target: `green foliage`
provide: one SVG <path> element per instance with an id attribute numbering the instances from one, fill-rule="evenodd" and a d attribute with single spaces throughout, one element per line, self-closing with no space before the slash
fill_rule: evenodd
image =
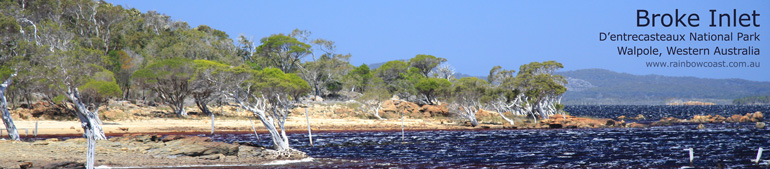
<path id="1" fill-rule="evenodd" d="M 380 101 L 380 102 L 388 99 L 392 97 L 392 93 L 389 92 L 385 86 L 386 85 L 382 79 L 378 78 L 374 77 L 376 78 L 371 79 L 371 82 L 367 84 L 367 90 L 361 94 L 364 94 L 358 98 L 359 101 L 364 102 L 369 100 Z"/>
<path id="2" fill-rule="evenodd" d="M 397 80 L 401 79 L 405 79 L 404 74 L 406 74 L 409 68 L 406 62 L 396 60 L 394 61 L 390 61 L 384 64 L 375 70 L 375 75 L 380 78 L 381 78 L 388 84 L 394 83 Z"/>
<path id="3" fill-rule="evenodd" d="M 289 73 L 285 73 L 276 68 L 266 68 L 262 70 L 254 70 L 242 66 L 240 67 L 235 67 L 227 70 L 228 76 L 236 77 L 247 77 L 242 80 L 235 81 L 233 87 L 238 88 L 242 88 L 242 91 L 247 89 L 252 92 L 247 94 L 249 94 L 257 97 L 264 96 L 268 98 L 272 101 L 277 101 L 278 97 L 297 99 L 301 96 L 307 94 L 310 90 L 310 86 L 296 74 Z"/>
<path id="4" fill-rule="evenodd" d="M 9 66 L 1 65 L 0 66 L 0 83 L 2 83 L 13 73 L 14 73 Z"/>
<path id="5" fill-rule="evenodd" d="M 534 62 L 520 66 L 520 69 L 513 82 L 517 89 L 524 91 L 530 100 L 536 101 L 547 96 L 557 96 L 566 92 L 566 88 L 564 85 L 568 83 L 563 76 L 552 74 L 558 69 L 563 68 L 563 64 L 553 61 L 548 61 L 544 62 Z M 503 82 L 507 84 L 511 82 Z"/>
<path id="6" fill-rule="evenodd" d="M 480 95 L 484 94 L 487 90 L 488 88 L 488 84 L 487 82 L 476 77 L 465 77 L 458 79 L 454 84 L 454 85 L 452 89 L 452 93 L 455 95 L 461 95 L 459 96 L 466 95 L 476 94 Z"/>
<path id="7" fill-rule="evenodd" d="M 425 96 L 431 104 L 432 104 L 437 95 L 441 95 L 445 94 L 449 92 L 449 88 L 451 84 L 447 79 L 439 78 L 422 78 L 416 83 L 415 88 L 417 91 Z"/>
<path id="8" fill-rule="evenodd" d="M 4 14 L 0 13 L 0 34 L 4 35 L 2 36 L 6 36 L 9 34 L 18 34 L 21 27 L 18 23 L 13 17 L 9 16 L 5 16 Z"/>
<path id="9" fill-rule="evenodd" d="M 193 62 L 194 66 L 195 72 L 194 71 L 195 76 L 193 76 L 191 80 L 199 80 L 196 78 L 200 78 L 202 74 L 207 72 L 208 71 L 219 71 L 224 70 L 229 68 L 231 66 L 224 63 L 214 61 L 206 60 L 194 60 Z"/>
<path id="10" fill-rule="evenodd" d="M 90 94 L 95 94 L 100 97 L 117 97 L 121 96 L 122 92 L 119 86 L 113 81 L 110 82 L 106 81 L 96 80 L 92 80 L 77 88 L 85 93 L 88 91 L 94 92 Z"/>
<path id="11" fill-rule="evenodd" d="M 733 100 L 733 104 L 736 105 L 766 105 L 770 104 L 770 96 L 746 96 L 748 97 L 744 97 L 736 99 Z"/>
<path id="12" fill-rule="evenodd" d="M 414 57 L 414 58 L 410 59 L 409 63 L 411 67 L 417 68 L 422 75 L 427 77 L 429 72 L 434 68 L 440 64 L 447 61 L 445 58 L 436 57 L 432 55 L 419 54 Z"/>
<path id="13" fill-rule="evenodd" d="M 156 62 L 149 65 L 145 68 L 136 71 L 133 76 L 134 79 L 140 79 L 147 83 L 156 83 L 158 79 L 190 79 L 194 70 L 194 63 L 192 60 L 185 58 L 170 58 L 172 59 L 167 59 Z"/>
<path id="14" fill-rule="evenodd" d="M 370 88 L 368 87 L 371 82 L 371 80 L 374 76 L 370 69 L 366 64 L 363 64 L 359 66 L 352 69 L 344 78 L 347 82 L 349 86 L 350 85 L 358 92 L 363 93 L 367 91 Z"/>
<path id="15" fill-rule="evenodd" d="M 343 84 L 341 82 L 337 81 L 334 81 L 326 83 L 326 89 L 334 94 L 335 94 L 341 90 L 342 90 Z"/>
<path id="16" fill-rule="evenodd" d="M 66 102 L 67 98 L 66 96 L 62 95 L 58 95 L 51 100 L 56 104 L 62 105 Z"/>
<path id="17" fill-rule="evenodd" d="M 304 56 L 312 52 L 311 50 L 311 46 L 300 41 L 293 37 L 282 34 L 273 34 L 273 35 L 260 39 L 261 45 L 257 47 L 257 51 L 260 57 L 260 58 L 254 60 L 261 60 L 265 64 L 264 67 L 276 67 L 285 72 L 295 72 L 296 67 Z"/>

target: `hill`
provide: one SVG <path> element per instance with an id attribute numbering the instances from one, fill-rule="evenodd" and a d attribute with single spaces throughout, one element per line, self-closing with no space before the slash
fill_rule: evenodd
<path id="1" fill-rule="evenodd" d="M 571 105 L 580 104 L 614 104 L 637 105 L 663 104 L 674 101 L 694 101 L 713 102 L 719 104 L 731 104 L 734 99 L 748 96 L 765 95 L 770 95 L 770 82 L 763 82 L 751 81 L 740 79 L 713 79 L 690 77 L 676 77 L 657 75 L 635 75 L 624 73 L 620 73 L 602 69 L 583 69 L 579 70 L 560 72 L 556 73 L 566 76 L 568 80 L 568 89 L 563 98 L 562 103 Z"/>

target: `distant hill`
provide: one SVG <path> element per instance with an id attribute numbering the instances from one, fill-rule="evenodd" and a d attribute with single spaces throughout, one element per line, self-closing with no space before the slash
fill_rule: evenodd
<path id="1" fill-rule="evenodd" d="M 602 69 L 581 69 L 583 70 L 566 71 L 557 73 L 567 77 L 568 83 L 568 89 L 563 98 L 562 103 L 571 105 L 580 104 L 614 104 L 637 105 L 664 104 L 668 101 L 694 101 L 713 102 L 719 104 L 732 104 L 733 99 L 749 96 L 766 95 L 770 95 L 770 82 L 763 82 L 751 81 L 740 79 L 711 79 L 691 77 L 676 77 L 657 75 L 635 75 L 624 73 L 620 73 Z"/>

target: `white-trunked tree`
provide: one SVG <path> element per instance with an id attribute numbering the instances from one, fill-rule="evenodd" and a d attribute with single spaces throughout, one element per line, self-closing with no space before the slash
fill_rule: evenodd
<path id="1" fill-rule="evenodd" d="M 501 66 L 497 66 L 490 70 L 489 80 L 493 87 L 490 94 L 495 98 L 491 105 L 498 111 L 503 118 L 513 124 L 513 121 L 504 116 L 502 112 L 508 111 L 514 115 L 531 115 L 534 121 L 532 122 L 537 122 L 538 115 L 545 120 L 550 116 L 559 113 L 565 114 L 561 109 L 564 107 L 560 104 L 561 96 L 566 90 L 566 81 L 564 77 L 560 75 L 554 75 L 555 70 L 563 68 L 562 64 L 554 61 L 546 61 L 544 62 L 534 62 L 520 66 L 519 72 L 514 76 L 514 70 L 504 70 Z"/>
<path id="2" fill-rule="evenodd" d="M 78 48 L 77 49 L 68 51 L 63 51 L 50 56 L 51 63 L 46 65 L 50 71 L 50 81 L 57 83 L 49 85 L 54 88 L 58 88 L 65 96 L 58 96 L 56 101 L 64 104 L 66 98 L 73 106 L 84 130 L 84 136 L 87 140 L 88 145 L 86 167 L 92 169 L 94 165 L 95 147 L 96 140 L 104 140 L 106 137 L 101 126 L 102 123 L 98 113 L 100 105 L 106 103 L 110 97 L 120 97 L 122 92 L 116 81 L 112 72 L 102 67 L 92 63 L 99 63 L 99 53 L 91 50 Z"/>
<path id="3" fill-rule="evenodd" d="M 249 111 L 258 117 L 270 134 L 274 147 L 282 156 L 289 156 L 297 150 L 290 148 L 289 141 L 284 125 L 291 109 L 295 106 L 299 98 L 307 94 L 310 89 L 309 85 L 296 74 L 287 74 L 276 68 L 266 68 L 262 70 L 254 70 L 245 66 L 241 66 L 222 70 L 213 71 L 211 80 L 223 84 L 221 91 L 227 96 L 233 99 L 240 107 Z"/>
<path id="4" fill-rule="evenodd" d="M 464 77 L 457 80 L 451 90 L 452 90 L 453 100 L 454 104 L 449 105 L 460 115 L 468 119 L 473 127 L 477 126 L 478 122 L 475 115 L 481 107 L 482 98 L 486 92 L 488 88 L 488 84 L 486 81 L 479 79 L 475 77 Z"/>
<path id="5" fill-rule="evenodd" d="M 5 126 L 9 136 L 11 140 L 20 140 L 20 138 L 18 132 L 12 119 L 10 115 L 10 113 L 7 107 L 8 103 L 4 93 L 5 93 L 12 83 L 13 79 L 17 74 L 17 72 L 12 72 L 14 73 L 9 74 L 7 78 L 7 80 L 3 81 L 0 84 L 0 111 L 2 114 L 2 120 Z M 2 70 L 0 70 L 0 77 L 4 77 Z"/>

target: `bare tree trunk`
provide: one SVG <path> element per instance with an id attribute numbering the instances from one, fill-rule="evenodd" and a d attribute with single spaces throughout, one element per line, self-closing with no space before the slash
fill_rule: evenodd
<path id="1" fill-rule="evenodd" d="M 270 105 L 267 99 L 263 98 L 255 98 L 254 103 L 245 103 L 236 95 L 231 95 L 241 107 L 251 112 L 258 117 L 263 124 L 270 135 L 274 145 L 275 149 L 280 152 L 287 152 L 292 149 L 289 146 L 289 142 L 285 132 L 284 125 L 285 119 L 288 114 L 284 114 L 288 112 L 281 111 L 277 105 Z M 276 123 L 280 127 L 281 131 L 279 133 Z"/>
<path id="2" fill-rule="evenodd" d="M 502 118 L 508 122 L 512 125 L 515 125 L 513 120 L 508 118 L 500 111 L 498 111 L 498 112 Z"/>
<path id="3" fill-rule="evenodd" d="M 197 97 L 194 98 L 196 99 L 194 99 L 197 106 L 202 112 L 204 114 L 212 114 L 212 113 L 209 109 L 205 101 L 202 100 Z"/>
<path id="4" fill-rule="evenodd" d="M 307 108 L 305 108 L 306 122 L 307 122 L 308 130 L 309 141 L 311 146 L 313 146 L 312 132 L 311 129 L 309 121 L 309 117 L 308 113 Z"/>
<path id="5" fill-rule="evenodd" d="M 475 115 L 477 111 L 477 110 L 474 106 L 476 105 L 473 105 L 469 106 L 462 106 L 463 110 L 465 113 L 463 114 L 466 118 L 470 120 L 472 128 L 478 126 L 478 123 L 476 118 Z"/>
<path id="6" fill-rule="evenodd" d="M 386 120 L 379 116 L 379 110 L 381 107 L 381 102 L 373 100 L 366 100 L 368 101 L 364 101 L 365 107 L 369 107 L 365 109 L 368 113 L 373 115 L 380 120 Z"/>
<path id="7" fill-rule="evenodd" d="M 74 90 L 68 90 L 67 94 L 68 98 L 72 101 L 76 108 L 79 119 L 80 119 L 82 128 L 86 131 L 93 131 L 93 136 L 95 140 L 105 140 L 106 137 L 101 126 L 101 122 L 97 116 L 98 110 L 99 110 L 98 105 L 94 108 L 96 110 L 92 111 L 88 110 L 86 106 L 80 101 L 79 91 L 75 88 Z M 86 135 L 88 134 L 84 133 Z"/>
<path id="8" fill-rule="evenodd" d="M 93 129 L 89 129 L 85 130 L 85 136 L 87 140 L 87 157 L 86 168 L 88 169 L 92 169 L 94 168 L 95 150 L 95 145 L 96 141 L 94 137 L 94 133 L 95 134 Z"/>
<path id="9" fill-rule="evenodd" d="M 7 102 L 6 98 L 4 94 L 12 82 L 12 80 L 17 74 L 18 73 L 13 73 L 4 83 L 0 84 L 0 110 L 2 114 L 2 119 L 11 140 L 20 140 L 20 137 L 9 111 L 7 107 Z"/>
<path id="10" fill-rule="evenodd" d="M 72 101 L 76 108 L 78 116 L 81 122 L 81 125 L 84 130 L 84 137 L 86 137 L 88 146 L 87 151 L 87 160 L 86 167 L 90 169 L 94 168 L 95 148 L 96 140 L 105 140 L 106 137 L 101 126 L 101 122 L 98 116 L 99 104 L 95 105 L 94 111 L 91 111 L 81 102 L 79 92 L 77 88 L 71 89 L 73 88 L 68 86 L 68 89 L 66 94 L 68 98 Z"/>

